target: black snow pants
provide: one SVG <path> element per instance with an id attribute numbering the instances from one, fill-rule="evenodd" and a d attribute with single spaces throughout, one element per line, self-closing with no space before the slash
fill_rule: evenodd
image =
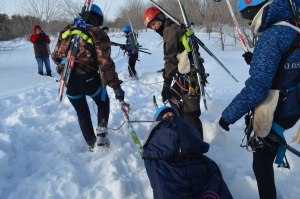
<path id="1" fill-rule="evenodd" d="M 275 183 L 275 178 L 274 174 L 273 165 L 279 146 L 279 144 L 275 143 L 269 143 L 271 144 L 277 149 L 273 152 L 272 152 L 267 149 L 263 149 L 261 153 L 260 154 L 256 153 L 253 153 L 253 170 L 256 177 L 258 188 L 260 199 L 276 199 L 277 197 Z M 297 123 L 300 118 L 300 114 L 294 116 L 286 118 L 280 119 L 275 119 L 274 122 L 275 122 L 281 126 L 286 130 L 292 127 Z M 274 133 L 275 135 L 275 133 L 272 129 L 270 133 Z"/>
<path id="2" fill-rule="evenodd" d="M 200 96 L 197 94 L 193 95 L 189 95 L 188 92 L 183 92 L 185 93 L 181 94 L 181 89 L 176 82 L 172 87 L 174 90 L 171 89 L 171 96 L 172 100 L 170 101 L 169 102 L 172 108 L 173 108 L 177 111 L 177 115 L 181 117 L 192 124 L 199 132 L 203 141 L 203 138 L 204 140 L 202 123 L 199 117 L 200 117 L 201 113 L 200 106 Z M 182 97 L 182 103 L 179 103 L 179 102 Z M 175 90 L 177 91 L 175 93 L 174 89 Z"/>
<path id="3" fill-rule="evenodd" d="M 80 127 L 87 144 L 90 146 L 94 145 L 96 141 L 96 137 L 94 131 L 91 119 L 90 111 L 87 102 L 85 95 L 90 95 L 98 106 L 98 125 L 103 118 L 108 123 L 110 107 L 108 94 L 106 92 L 105 97 L 103 102 L 102 94 L 103 90 L 99 93 L 100 83 L 100 78 L 99 74 L 95 72 L 96 73 L 88 73 L 81 75 L 71 76 L 70 79 L 67 91 L 68 97 L 71 103 L 76 110 Z"/>
<path id="4" fill-rule="evenodd" d="M 130 55 L 128 63 L 129 67 L 128 65 L 129 75 L 131 77 L 136 74 L 135 65 L 138 58 L 138 53 L 137 53 Z"/>

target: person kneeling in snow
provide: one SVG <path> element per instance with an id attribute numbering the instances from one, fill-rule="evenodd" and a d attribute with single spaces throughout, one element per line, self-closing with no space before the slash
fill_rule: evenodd
<path id="1" fill-rule="evenodd" d="M 231 194 L 226 184 L 223 179 L 217 164 L 203 154 L 208 152 L 209 144 L 203 141 L 197 129 L 191 124 L 177 115 L 175 109 L 166 106 L 158 109 L 155 113 L 154 117 L 155 121 L 145 135 L 143 148 L 144 150 L 143 157 L 146 169 L 151 185 L 155 199 L 167 199 L 165 198 L 179 199 L 190 198 L 188 199 L 215 198 L 221 198 L 228 199 L 232 198 Z"/>

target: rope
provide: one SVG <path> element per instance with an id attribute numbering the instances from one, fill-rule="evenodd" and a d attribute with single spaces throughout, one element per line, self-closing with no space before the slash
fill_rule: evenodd
<path id="1" fill-rule="evenodd" d="M 113 59 L 117 59 L 119 57 L 120 51 L 121 49 L 119 47 L 119 51 L 118 54 L 116 58 L 111 58 Z"/>
<path id="2" fill-rule="evenodd" d="M 115 131 L 119 130 L 125 123 L 125 120 L 120 127 L 116 129 L 114 129 L 107 127 L 109 129 Z M 93 106 L 93 107 L 95 114 L 97 117 L 98 119 L 98 116 L 96 112 L 94 104 L 94 100 L 92 98 Z M 130 108 L 128 111 L 128 113 L 130 109 L 131 110 Z"/>
<path id="3" fill-rule="evenodd" d="M 190 90 L 186 89 L 180 85 L 180 84 L 177 80 L 173 80 L 178 84 L 179 87 L 185 91 L 192 92 L 197 92 L 197 90 L 199 89 L 194 89 Z M 197 93 L 197 94 L 198 94 L 199 93 Z"/>
<path id="4" fill-rule="evenodd" d="M 172 87 L 171 89 L 182 99 L 182 96 Z M 174 102 L 174 104 L 175 104 L 175 103 Z"/>

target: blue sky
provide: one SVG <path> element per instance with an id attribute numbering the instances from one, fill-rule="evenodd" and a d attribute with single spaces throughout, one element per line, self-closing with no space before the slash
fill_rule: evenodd
<path id="1" fill-rule="evenodd" d="M 20 5 L 23 0 L 12 0 L 8 1 L 4 1 L 5 2 L 4 6 L 4 10 L 1 10 L 0 12 L 3 13 L 3 12 L 8 14 L 10 16 L 15 13 L 17 13 L 17 5 Z M 116 18 L 116 17 L 115 13 L 118 7 L 123 4 L 126 3 L 126 0 L 107 0 L 107 2 L 113 1 L 112 2 L 111 7 L 108 14 L 108 19 L 112 20 Z M 94 3 L 98 5 L 100 8 L 104 9 L 105 4 L 105 0 L 94 0 Z M 81 0 L 83 3 L 84 5 L 84 0 Z M 144 0 L 142 1 L 147 2 L 147 0 Z M 0 0 L 0 2 L 4 2 L 2 1 L 4 0 Z"/>

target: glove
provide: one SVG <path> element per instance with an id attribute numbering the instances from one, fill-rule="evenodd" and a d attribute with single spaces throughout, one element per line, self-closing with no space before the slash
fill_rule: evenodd
<path id="1" fill-rule="evenodd" d="M 229 131 L 229 126 L 229 125 L 231 125 L 226 122 L 225 121 L 222 117 L 221 117 L 219 121 L 219 124 L 224 130 Z"/>
<path id="2" fill-rule="evenodd" d="M 38 35 L 43 36 L 47 36 L 43 30 L 40 31 L 42 32 Z"/>
<path id="3" fill-rule="evenodd" d="M 115 95 L 116 100 L 119 100 L 124 101 L 125 92 L 123 91 L 121 87 L 114 89 Z"/>
<path id="4" fill-rule="evenodd" d="M 120 48 L 123 50 L 127 49 L 126 48 L 126 46 L 124 45 L 120 45 Z"/>
<path id="5" fill-rule="evenodd" d="M 170 86 L 172 85 L 165 83 L 164 82 L 163 88 L 161 93 L 162 97 L 162 99 L 163 103 L 169 99 L 171 99 L 171 93 Z"/>
<path id="6" fill-rule="evenodd" d="M 244 58 L 247 64 L 250 65 L 252 60 L 253 54 L 252 52 L 247 52 L 242 55 Z"/>

